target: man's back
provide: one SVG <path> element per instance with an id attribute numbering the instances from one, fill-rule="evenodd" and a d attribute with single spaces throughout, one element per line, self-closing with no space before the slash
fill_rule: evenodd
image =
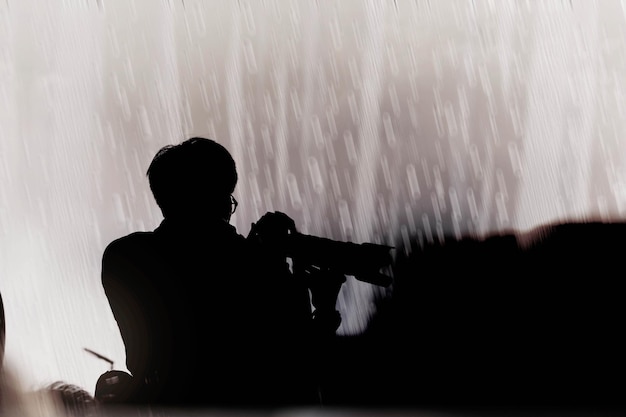
<path id="1" fill-rule="evenodd" d="M 116 240 L 107 247 L 103 259 L 103 284 L 126 347 L 128 369 L 136 377 L 148 378 L 150 384 L 142 393 L 142 401 L 161 403 L 235 405 L 240 406 L 314 401 L 314 386 L 301 383 L 311 380 L 311 374 L 306 367 L 310 316 L 307 289 L 291 276 L 284 260 L 276 260 L 239 234 L 227 222 L 217 221 L 199 225 L 177 224 L 166 220 L 153 232 L 138 232 Z"/>

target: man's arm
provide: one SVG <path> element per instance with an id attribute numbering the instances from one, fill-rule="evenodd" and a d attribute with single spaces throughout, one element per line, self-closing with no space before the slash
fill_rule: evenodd
<path id="1" fill-rule="evenodd" d="M 321 271 L 307 265 L 301 265 L 298 259 L 292 259 L 293 274 L 289 270 L 286 259 L 291 242 L 290 238 L 298 233 L 293 220 L 285 214 L 280 212 L 268 212 L 257 223 L 253 224 L 247 239 L 253 242 L 261 253 L 267 267 L 273 268 L 275 272 L 273 282 L 279 286 L 278 292 L 283 291 L 285 295 L 283 300 L 285 311 L 295 312 L 301 321 L 293 325 L 306 326 L 312 337 L 325 337 L 333 335 L 341 323 L 341 317 L 336 308 L 336 303 L 339 292 L 345 280 L 345 275 L 331 271 Z"/>
<path id="2" fill-rule="evenodd" d="M 127 368 L 134 375 L 143 374 L 148 367 L 149 358 L 141 353 L 149 350 L 150 337 L 146 320 L 144 308 L 141 302 L 142 299 L 140 277 L 137 276 L 137 267 L 133 263 L 124 247 L 123 241 L 117 240 L 108 245 L 103 254 L 101 276 L 102 285 L 125 346 Z"/>

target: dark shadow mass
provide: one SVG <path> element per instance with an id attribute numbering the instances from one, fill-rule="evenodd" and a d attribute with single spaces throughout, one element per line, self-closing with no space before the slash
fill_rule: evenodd
<path id="1" fill-rule="evenodd" d="M 622 335 L 626 313 L 624 298 L 624 271 L 626 223 L 606 223 L 589 221 L 548 224 L 526 233 L 507 232 L 483 238 L 466 237 L 427 244 L 406 254 L 400 249 L 393 267 L 394 284 L 391 296 L 377 301 L 377 311 L 367 330 L 359 336 L 339 338 L 337 353 L 329 361 L 332 371 L 325 388 L 325 399 L 328 404 L 392 407 L 492 406 L 513 407 L 624 407 L 626 391 L 626 347 Z"/>

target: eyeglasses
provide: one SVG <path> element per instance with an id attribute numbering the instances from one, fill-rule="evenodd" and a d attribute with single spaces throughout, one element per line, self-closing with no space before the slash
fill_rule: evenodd
<path id="1" fill-rule="evenodd" d="M 231 215 L 234 214 L 237 208 L 238 204 L 237 200 L 231 195 L 230 197 L 231 201 L 232 208 L 231 209 Z"/>

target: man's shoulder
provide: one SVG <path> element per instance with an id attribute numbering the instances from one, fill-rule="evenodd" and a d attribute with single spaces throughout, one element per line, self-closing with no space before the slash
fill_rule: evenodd
<path id="1" fill-rule="evenodd" d="M 105 256 L 117 253 L 124 253 L 151 245 L 154 240 L 154 232 L 150 231 L 138 231 L 115 239 L 107 245 L 104 251 Z"/>

